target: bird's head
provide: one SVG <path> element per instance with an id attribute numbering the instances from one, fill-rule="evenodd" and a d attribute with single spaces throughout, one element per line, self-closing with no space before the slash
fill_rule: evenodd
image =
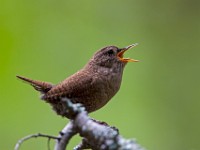
<path id="1" fill-rule="evenodd" d="M 128 46 L 124 48 L 119 48 L 115 46 L 108 46 L 103 48 L 96 52 L 90 62 L 93 64 L 97 64 L 96 65 L 108 68 L 112 68 L 114 66 L 124 66 L 129 62 L 138 62 L 138 60 L 133 59 L 129 58 L 125 58 L 123 57 L 125 52 L 130 49 L 136 46 L 137 44 L 137 43 Z"/>

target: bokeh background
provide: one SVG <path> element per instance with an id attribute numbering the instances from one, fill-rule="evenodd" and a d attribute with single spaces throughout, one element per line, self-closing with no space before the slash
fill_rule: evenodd
<path id="1" fill-rule="evenodd" d="M 109 45 L 115 45 L 122 47 L 138 42 L 138 46 L 127 53 L 126 56 L 141 60 L 139 63 L 129 63 L 125 69 L 122 86 L 120 92 L 102 109 L 90 115 L 99 120 L 105 121 L 111 125 L 118 127 L 122 135 L 127 138 L 136 138 L 138 142 L 149 150 L 200 150 L 200 49 L 200 1 L 194 0 L 170 0 L 166 1 L 154 0 L 114 0 L 110 1 L 106 0 L 97 1 L 89 0 L 82 1 L 64 0 L 56 1 L 58 0 L 0 0 L 0 115 L 0 150 L 11 150 L 17 141 L 26 135 L 38 132 L 55 135 L 64 127 L 68 120 L 58 116 L 51 110 L 49 105 L 39 100 L 39 94 L 29 86 L 24 84 L 15 78 L 16 75 L 21 75 L 40 80 L 49 81 L 53 83 L 57 83 L 78 70 L 84 65 L 97 49 Z M 39 138 L 30 140 L 26 142 L 22 145 L 21 150 L 26 150 L 47 149 L 46 143 L 46 139 Z M 68 149 L 72 149 L 75 145 L 79 143 L 80 139 L 77 135 L 70 143 Z M 51 144 L 53 148 L 54 143 L 52 140 Z"/>

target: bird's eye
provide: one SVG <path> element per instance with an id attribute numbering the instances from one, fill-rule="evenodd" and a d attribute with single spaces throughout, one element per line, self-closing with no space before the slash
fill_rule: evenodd
<path id="1" fill-rule="evenodd" d="M 108 51 L 109 56 L 110 55 L 113 55 L 114 53 L 114 51 L 112 49 Z"/>

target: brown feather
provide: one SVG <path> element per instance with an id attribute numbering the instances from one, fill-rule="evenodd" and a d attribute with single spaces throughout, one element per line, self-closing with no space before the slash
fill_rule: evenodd
<path id="1" fill-rule="evenodd" d="M 41 92 L 42 93 L 47 93 L 53 86 L 53 84 L 46 82 L 34 80 L 24 77 L 20 76 L 15 76 L 18 78 L 31 85 L 35 88 L 33 89 L 37 89 L 36 90 Z"/>
<path id="2" fill-rule="evenodd" d="M 32 85 L 34 88 L 42 93 L 41 99 L 51 104 L 54 110 L 60 115 L 70 118 L 70 117 L 66 110 L 66 103 L 61 98 L 66 98 L 70 99 L 74 103 L 81 103 L 85 107 L 88 112 L 92 112 L 97 110 L 104 106 L 118 91 L 120 87 L 124 68 L 128 61 L 121 61 L 130 59 L 123 59 L 123 53 L 131 47 L 131 46 L 121 49 L 115 46 L 108 46 L 103 48 L 96 52 L 86 65 L 79 71 L 69 77 L 60 83 L 54 86 L 50 83 L 39 81 L 34 80 L 19 76 L 16 76 L 20 79 Z"/>

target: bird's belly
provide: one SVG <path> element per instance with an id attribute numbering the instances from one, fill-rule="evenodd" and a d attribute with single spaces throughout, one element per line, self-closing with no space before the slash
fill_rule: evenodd
<path id="1" fill-rule="evenodd" d="M 94 87 L 90 87 L 94 89 L 89 89 L 89 90 L 94 92 L 89 92 L 89 94 L 84 96 L 84 99 L 83 97 L 79 98 L 79 97 L 73 99 L 74 102 L 77 103 L 82 103 L 88 112 L 92 112 L 97 110 L 101 108 L 108 103 L 111 98 L 116 94 L 119 89 L 120 85 L 120 82 L 119 85 L 113 84 L 109 82 L 105 83 L 101 85 L 95 86 L 95 89 Z"/>
<path id="2" fill-rule="evenodd" d="M 108 97 L 106 93 L 103 93 L 96 95 L 95 94 L 91 96 L 87 97 L 83 98 L 85 99 L 73 98 L 72 101 L 74 101 L 75 103 L 79 103 L 83 104 L 83 105 L 86 109 L 88 112 L 92 112 L 97 110 L 104 106 L 111 98 Z"/>

